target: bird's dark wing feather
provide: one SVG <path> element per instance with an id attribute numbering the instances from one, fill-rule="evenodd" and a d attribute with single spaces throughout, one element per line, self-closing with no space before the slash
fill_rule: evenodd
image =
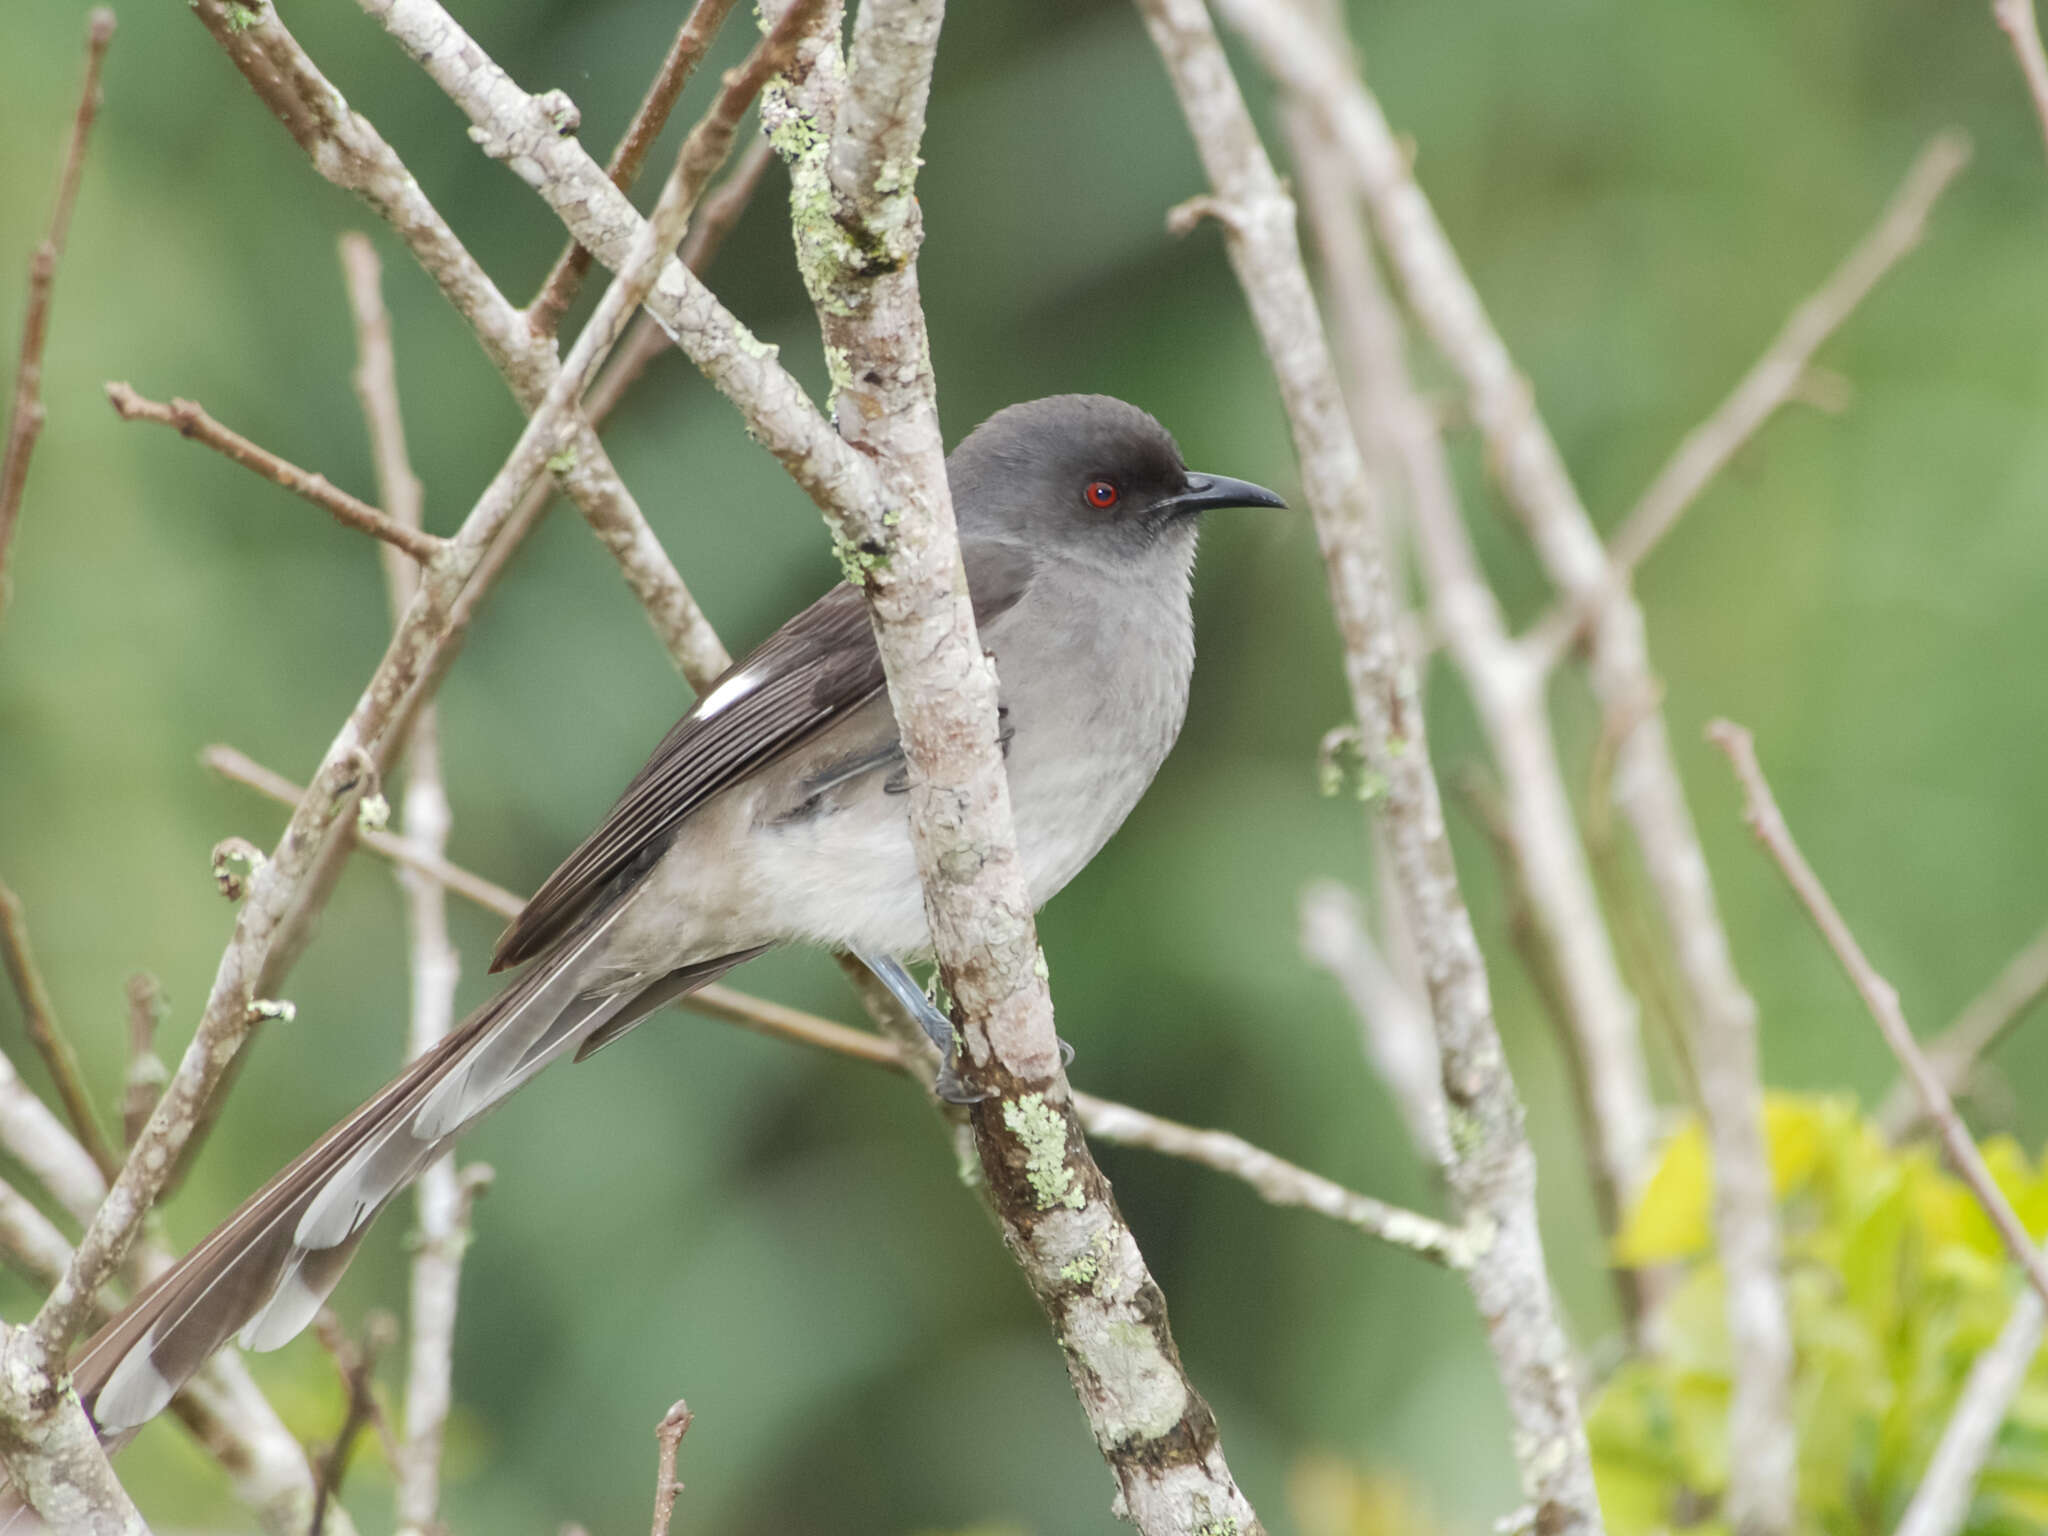
<path id="1" fill-rule="evenodd" d="M 491 969 L 515 965 L 538 953 L 621 891 L 660 857 L 673 830 L 697 807 L 753 770 L 787 752 L 873 697 L 883 686 L 882 668 L 859 589 L 842 585 L 821 597 L 723 675 L 665 737 L 601 824 L 547 880 L 497 942 Z M 1029 552 L 1012 545 L 978 540 L 963 549 L 977 623 L 984 626 L 1023 597 L 1034 567 Z"/>

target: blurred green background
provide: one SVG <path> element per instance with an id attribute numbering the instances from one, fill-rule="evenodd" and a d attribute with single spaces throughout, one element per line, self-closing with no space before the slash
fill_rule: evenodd
<path id="1" fill-rule="evenodd" d="M 1752 725 L 1793 826 L 1922 1029 L 1941 1024 L 2048 915 L 2041 670 L 2048 632 L 2048 167 L 2014 67 L 1983 6 L 1864 0 L 1635 6 L 1608 0 L 1353 3 L 1372 78 L 1598 517 L 1610 524 L 1869 222 L 1929 133 L 1959 123 L 1978 148 L 1927 239 L 1822 356 L 1853 388 L 1846 412 L 1787 411 L 1693 511 L 1641 579 L 1670 722 L 1777 1085 L 1881 1093 L 1892 1073 L 1873 1030 L 1739 827 L 1732 788 L 1699 729 L 1716 712 Z M 200 399 L 223 421 L 361 494 L 372 494 L 334 239 L 367 227 L 385 254 L 411 445 L 435 530 L 451 531 L 516 435 L 518 415 L 465 328 L 371 216 L 316 175 L 181 5 L 126 6 L 53 320 L 47 404 L 0 633 L 0 871 L 24 896 L 47 975 L 104 1102 L 120 1080 L 125 976 L 146 967 L 171 997 L 165 1047 L 183 1047 L 232 920 L 205 871 L 217 838 L 274 839 L 282 813 L 198 769 L 198 750 L 223 740 L 303 779 L 378 658 L 388 620 L 369 543 L 165 430 L 115 421 L 101 382 Z M 1110 1488 L 1044 1325 L 914 1091 L 861 1069 L 678 1014 L 519 1098 L 467 1147 L 499 1170 L 465 1272 L 446 1515 L 456 1530 L 630 1529 L 646 1518 L 654 1421 L 677 1395 L 694 1405 L 679 1528 L 723 1532 L 1110 1532 Z M 1077 1084 L 1181 1119 L 1226 1127 L 1356 1187 L 1409 1203 L 1437 1199 L 1367 1068 L 1336 988 L 1296 958 L 1294 896 L 1311 876 L 1367 879 L 1359 808 L 1316 796 L 1314 746 L 1346 712 L 1333 634 L 1304 517 L 1216 519 L 1197 580 L 1202 660 L 1183 744 L 1121 836 L 1041 918 Z M 1296 489 L 1283 418 L 1213 229 L 1169 239 L 1163 211 L 1203 186 L 1184 128 L 1133 10 L 1070 0 L 977 0 L 950 20 L 930 113 L 923 278 L 949 440 L 1005 402 L 1067 389 L 1115 392 L 1157 412 L 1198 466 Z M 1453 1279 L 1185 1165 L 1102 1150 L 1242 1483 L 1276 1531 L 1331 1532 L 1329 1481 L 1355 1475 L 1446 1531 L 1481 1531 L 1516 1502 L 1503 1418 L 1476 1319 Z M 493 595 L 441 700 L 457 860 L 527 890 L 579 839 L 688 699 L 608 560 L 572 513 L 558 509 Z M 359 858 L 289 986 L 299 1020 L 267 1030 L 206 1158 L 166 1219 L 184 1245 L 383 1079 L 399 1058 L 405 990 L 399 899 L 386 869 Z M 668 359 L 613 421 L 615 458 L 729 646 L 749 645 L 835 577 L 818 518 L 679 357 Z M 304 0 L 283 15 L 514 299 L 523 303 L 562 243 L 543 205 L 466 140 L 456 110 L 347 0 Z M 1453 827 L 1540 1159 L 1550 1255 L 1580 1344 L 1599 1352 L 1614 1325 L 1563 1075 L 1543 1016 L 1504 938 L 1497 875 L 1469 817 Z M 685 7 L 634 0 L 498 0 L 454 9 L 524 85 L 567 89 L 603 155 Z M 18 277 L 42 228 L 81 61 L 82 4 L 13 4 L 0 61 L 0 264 L 11 358 Z M 772 178 L 712 274 L 724 298 L 821 394 L 824 378 Z M 148 1511 L 174 1524 L 241 1516 L 176 1429 L 153 1429 L 123 1462 Z M 1454 436 L 1472 525 L 1517 621 L 1540 612 L 1546 592 L 1462 429 Z M 258 1364 L 303 1434 L 329 1436 L 339 1415 L 327 1360 L 305 1339 Z M 2010 1089 L 1979 1116 L 2040 1146 L 2048 1036 L 2034 1031 L 2001 1053 Z M 750 965 L 740 984 L 848 1019 L 852 1001 L 825 960 L 795 953 Z M 338 1295 L 346 1313 L 403 1305 L 403 1217 L 386 1219 Z M 1445 772 L 1483 758 L 1456 676 L 1438 667 L 1431 702 Z M 1555 691 L 1572 773 L 1582 783 L 1595 721 L 1578 679 Z M 466 1006 L 483 997 L 492 919 L 458 906 Z M 376 1530 L 389 1492 L 367 1457 L 348 1502 Z M 25 1058 L 12 995 L 0 1000 L 0 1045 Z"/>

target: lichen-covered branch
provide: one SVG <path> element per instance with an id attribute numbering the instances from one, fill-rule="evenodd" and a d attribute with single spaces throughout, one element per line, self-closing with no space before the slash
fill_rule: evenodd
<path id="1" fill-rule="evenodd" d="M 909 821 L 938 963 L 962 1024 L 964 1081 L 988 1094 L 969 1111 L 988 1193 L 1013 1257 L 1054 1326 L 1075 1391 L 1118 1487 L 1117 1511 L 1149 1536 L 1263 1530 L 1227 1467 L 1214 1417 L 1181 1368 L 1160 1292 L 1082 1135 L 1062 1065 L 997 742 L 997 680 L 978 639 L 961 566 L 916 270 L 923 225 L 914 191 L 930 77 L 943 10 L 940 0 L 864 0 L 843 62 L 835 19 L 818 29 L 762 114 L 789 171 L 797 262 L 820 318 L 840 434 L 874 463 L 883 490 L 878 509 L 854 502 L 824 509 L 844 569 L 865 591 L 910 772 Z"/>
<path id="2" fill-rule="evenodd" d="M 100 6 L 89 16 L 85 78 L 60 172 L 57 196 L 48 230 L 31 257 L 28 291 L 14 390 L 0 455 L 0 612 L 4 612 L 8 594 L 7 558 L 24 493 L 30 459 L 47 414 L 41 399 L 42 359 L 47 339 L 52 292 L 82 174 L 85 151 L 100 102 L 99 80 L 102 64 L 116 27 L 114 11 Z"/>
<path id="3" fill-rule="evenodd" d="M 1487 1331 L 1515 1430 L 1515 1452 L 1536 1529 L 1579 1536 L 1602 1529 L 1566 1343 L 1544 1262 L 1535 1201 L 1535 1166 L 1494 1021 L 1486 973 L 1451 860 L 1413 670 L 1397 632 L 1395 601 L 1373 527 L 1371 486 L 1348 420 L 1294 231 L 1294 207 L 1267 158 L 1201 0 L 1141 0 L 1141 9 L 1181 102 L 1218 207 L 1228 252 L 1279 383 L 1328 570 L 1353 707 L 1368 768 L 1386 788 L 1376 803 L 1431 993 L 1453 1151 L 1446 1173 L 1464 1220 L 1487 1235 L 1467 1274 Z"/>

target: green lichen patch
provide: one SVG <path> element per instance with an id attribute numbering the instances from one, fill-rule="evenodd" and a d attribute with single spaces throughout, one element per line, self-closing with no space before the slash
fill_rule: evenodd
<path id="1" fill-rule="evenodd" d="M 874 540 L 851 540 L 834 529 L 833 534 L 834 552 L 845 580 L 855 586 L 866 586 L 871 576 L 890 569 L 891 557 L 888 548 Z"/>
<path id="2" fill-rule="evenodd" d="M 1025 1173 L 1039 1209 L 1048 1210 L 1061 1206 L 1079 1211 L 1086 1201 L 1075 1174 L 1066 1166 L 1066 1120 L 1059 1110 L 1046 1103 L 1042 1094 L 1032 1093 L 1003 1105 L 1004 1126 L 1022 1143 L 1026 1156 Z"/>

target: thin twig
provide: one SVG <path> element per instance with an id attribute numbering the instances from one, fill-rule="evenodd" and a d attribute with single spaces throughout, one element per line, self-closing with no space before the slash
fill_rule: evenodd
<path id="1" fill-rule="evenodd" d="M 1992 0 L 1993 19 L 2007 35 L 2014 50 L 2043 133 L 2044 145 L 2048 145 L 2048 51 L 2044 49 L 2033 0 Z"/>
<path id="2" fill-rule="evenodd" d="M 342 524 L 368 534 L 406 552 L 422 565 L 433 562 L 446 542 L 399 521 L 329 482 L 323 475 L 304 470 L 219 423 L 194 401 L 174 398 L 168 405 L 147 399 L 121 381 L 106 384 L 108 400 L 124 421 L 145 420 L 169 426 L 317 506 Z"/>
<path id="3" fill-rule="evenodd" d="M 2048 1301 L 2048 1264 L 1998 1187 L 1940 1079 L 1915 1040 L 1894 988 L 1875 970 L 1793 838 L 1760 767 L 1749 731 L 1726 720 L 1715 720 L 1707 729 L 1707 738 L 1727 755 L 1745 796 L 1745 820 L 1807 910 L 1913 1084 L 1953 1168 L 1965 1182 L 2035 1290 Z"/>
<path id="4" fill-rule="evenodd" d="M 1982 1060 L 2048 993 L 2048 928 L 2044 928 L 2032 941 L 2015 954 L 1994 980 L 1961 1011 L 1953 1022 L 1925 1047 L 1928 1059 L 1950 1095 L 1963 1094 Z M 1909 1082 L 1896 1083 L 1875 1118 L 1886 1137 L 1896 1140 L 1914 1131 L 1922 1116 Z"/>
<path id="5" fill-rule="evenodd" d="M 1956 130 L 1936 135 L 1922 151 L 1872 229 L 1818 288 L 1794 310 L 1773 342 L 1710 417 L 1686 436 L 1627 516 L 1610 543 L 1607 586 L 1581 599 L 1568 601 L 1537 622 L 1530 641 L 1548 664 L 1576 639 L 1614 588 L 1627 585 L 1640 565 L 1709 484 L 1782 405 L 1796 398 L 1816 352 L 1866 299 L 1892 267 L 1922 241 L 1936 201 L 1969 161 L 1968 138 Z"/>
<path id="6" fill-rule="evenodd" d="M 121 1161 L 108 1144 L 98 1121 L 75 1049 L 59 1024 L 54 1004 L 35 961 L 21 902 L 11 888 L 0 882 L 0 955 L 22 1008 L 25 1029 L 51 1075 L 58 1096 L 80 1142 L 109 1182 L 118 1171 Z"/>
<path id="7" fill-rule="evenodd" d="M 1472 1243 L 1459 1229 L 1350 1190 L 1226 1133 L 1193 1129 L 1128 1106 L 1077 1092 L 1073 1101 L 1089 1135 L 1182 1158 L 1246 1182 L 1273 1203 L 1309 1209 L 1440 1262 L 1451 1262 Z M 771 1037 L 915 1076 L 914 1064 L 894 1041 L 715 983 L 679 999 L 679 1006 Z M 428 873 L 452 892 L 504 918 L 516 917 L 524 903 L 517 894 L 444 860 L 423 858 L 406 840 L 383 833 L 358 831 L 361 844 L 390 861 Z M 286 805 L 297 803 L 297 786 L 228 748 L 213 747 L 204 760 L 219 773 Z"/>
<path id="8" fill-rule="evenodd" d="M 1979 1476 L 1990 1457 L 2014 1399 L 2026 1381 L 2043 1338 L 2044 1302 L 2032 1289 L 2022 1289 L 1996 1339 L 1981 1352 L 1973 1364 L 1941 1436 L 1893 1536 L 1956 1536 L 1965 1528 Z"/>
<path id="9" fill-rule="evenodd" d="M 41 398 L 42 366 L 55 273 L 62 255 L 80 182 L 90 131 L 101 101 L 99 82 L 104 57 L 117 25 L 112 9 L 96 8 L 89 16 L 85 77 L 59 177 L 58 192 L 48 231 L 32 255 L 25 315 L 14 391 L 0 461 L 0 612 L 5 610 L 8 589 L 7 558 L 26 483 L 30 459 L 47 414 Z"/>
<path id="10" fill-rule="evenodd" d="M 685 1400 L 678 1400 L 662 1418 L 655 1430 L 658 1447 L 657 1483 L 652 1517 L 651 1536 L 668 1536 L 676 1500 L 684 1486 L 676 1477 L 676 1462 L 681 1441 L 693 1422 L 693 1415 Z"/>
<path id="11" fill-rule="evenodd" d="M 524 900 L 505 888 L 438 857 L 431 856 L 390 832 L 357 826 L 348 834 L 382 857 L 418 871 L 474 903 L 508 918 L 517 916 Z M 252 789 L 287 807 L 297 805 L 305 792 L 301 786 L 227 745 L 212 745 L 201 753 L 201 763 L 214 773 Z"/>
<path id="12" fill-rule="evenodd" d="M 1460 1217 L 1489 1235 L 1465 1277 L 1486 1330 L 1512 1425 L 1515 1454 L 1532 1524 L 1553 1536 L 1588 1536 L 1602 1529 L 1586 1437 L 1573 1386 L 1571 1356 L 1543 1255 L 1535 1195 L 1535 1163 L 1494 1018 L 1488 979 L 1447 842 L 1415 671 L 1400 634 L 1393 592 L 1373 513 L 1378 496 L 1351 428 L 1295 233 L 1295 208 L 1269 161 L 1201 0 L 1140 0 L 1140 9 L 1173 83 L 1214 196 L 1227 208 L 1224 244 L 1278 382 L 1325 560 L 1352 705 L 1368 767 L 1385 788 L 1374 806 L 1393 856 L 1408 921 L 1427 977 L 1452 1138 L 1446 1174 Z M 1305 42 L 1328 59 L 1328 38 L 1310 33 Z"/>
<path id="13" fill-rule="evenodd" d="M 333 1359 L 344 1386 L 345 1404 L 342 1422 L 318 1469 L 308 1536 L 321 1536 L 329 1507 L 337 1498 L 361 1430 L 374 1424 L 380 1412 L 375 1395 L 374 1371 L 379 1357 L 396 1337 L 396 1322 L 386 1313 L 374 1311 L 366 1322 L 361 1346 L 350 1341 L 333 1312 L 324 1309 L 316 1320 L 316 1335 Z"/>
<path id="14" fill-rule="evenodd" d="M 736 0 L 698 0 L 686 17 L 605 169 L 608 177 L 623 192 L 630 191 L 651 148 L 660 135 L 674 107 Z M 587 274 L 592 260 L 589 250 L 572 240 L 556 261 L 525 312 L 527 322 L 537 335 L 553 335 Z"/>

